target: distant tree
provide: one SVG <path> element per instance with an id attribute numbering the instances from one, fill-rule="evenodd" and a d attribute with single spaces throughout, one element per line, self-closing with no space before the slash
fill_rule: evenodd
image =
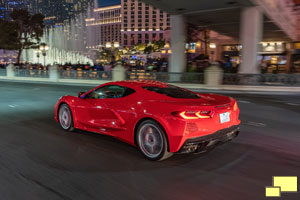
<path id="1" fill-rule="evenodd" d="M 154 41 L 152 42 L 153 44 L 154 51 L 161 51 L 161 49 L 163 49 L 165 45 L 166 44 L 164 40 L 157 40 L 159 41 Z"/>
<path id="2" fill-rule="evenodd" d="M 132 49 L 132 50 L 139 51 L 144 51 L 147 45 L 145 44 L 137 43 L 139 44 L 134 45 Z"/>
<path id="3" fill-rule="evenodd" d="M 153 46 L 150 45 L 148 46 L 144 49 L 144 53 L 147 54 L 151 54 L 154 50 Z"/>
<path id="4" fill-rule="evenodd" d="M 187 40 L 188 44 L 195 42 L 202 41 L 200 42 L 204 43 L 204 47 L 205 51 L 204 54 L 208 56 L 209 54 L 208 49 L 210 40 L 209 35 L 209 29 L 197 26 L 193 24 L 189 23 L 187 25 Z"/>
<path id="5" fill-rule="evenodd" d="M 121 60 L 121 56 L 123 55 L 123 51 L 121 51 L 117 48 L 101 48 L 100 50 L 99 48 L 99 53 L 97 53 L 97 56 L 99 59 L 106 60 L 109 62 L 113 62 Z"/>
<path id="6" fill-rule="evenodd" d="M 18 45 L 17 40 L 18 35 L 17 28 L 16 24 L 13 22 L 4 20 L 0 20 L 0 49 L 13 50 L 17 49 L 15 47 Z"/>
<path id="7" fill-rule="evenodd" d="M 38 48 L 39 46 L 40 40 L 43 35 L 44 23 L 44 15 L 40 14 L 40 13 L 32 15 L 26 10 L 20 9 L 22 10 L 14 10 L 10 15 L 13 21 L 16 25 L 17 37 L 16 44 L 14 45 L 14 49 L 18 51 L 17 62 L 18 63 L 20 63 L 21 54 L 24 49 Z"/>
<path id="8" fill-rule="evenodd" d="M 156 41 L 153 41 L 147 45 L 144 49 L 144 53 L 147 54 L 151 54 L 151 53 L 156 51 L 160 51 L 164 48 L 165 44 L 166 44 L 164 40 L 160 40 Z"/>

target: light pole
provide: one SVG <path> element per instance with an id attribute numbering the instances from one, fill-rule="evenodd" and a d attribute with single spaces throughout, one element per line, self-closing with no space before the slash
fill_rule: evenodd
<path id="1" fill-rule="evenodd" d="M 44 43 L 43 42 L 40 46 L 40 51 L 41 51 L 44 58 L 44 66 L 46 66 L 46 62 L 45 64 L 46 61 L 45 60 L 46 54 L 49 49 L 49 47 Z"/>
<path id="2" fill-rule="evenodd" d="M 38 60 L 38 65 L 39 63 L 39 61 L 41 50 L 37 49 L 35 52 Z"/>

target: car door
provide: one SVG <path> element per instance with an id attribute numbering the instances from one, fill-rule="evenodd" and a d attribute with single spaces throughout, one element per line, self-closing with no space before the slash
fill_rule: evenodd
<path id="1" fill-rule="evenodd" d="M 129 88 L 124 87 L 116 85 L 108 85 L 97 89 L 88 94 L 83 101 L 85 101 L 85 105 L 81 108 L 83 113 L 85 113 L 82 117 L 81 121 L 85 122 L 85 126 L 88 126 L 93 129 L 97 131 L 98 130 L 107 134 L 113 135 L 115 131 L 121 130 L 125 130 L 126 116 L 126 112 L 128 109 L 128 102 L 126 97 L 128 93 Z"/>
<path id="2" fill-rule="evenodd" d="M 99 121 L 94 121 L 99 117 L 95 117 L 95 116 L 98 112 L 100 116 L 100 113 L 105 114 L 105 109 L 106 105 L 102 102 L 95 98 L 94 93 L 95 91 L 90 92 L 85 98 L 79 98 L 75 108 L 77 120 L 77 124 L 78 123 L 86 129 L 90 131 L 99 131 L 103 128 L 100 127 Z"/>

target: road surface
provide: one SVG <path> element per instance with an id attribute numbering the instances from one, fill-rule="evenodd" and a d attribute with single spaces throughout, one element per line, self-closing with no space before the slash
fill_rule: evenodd
<path id="1" fill-rule="evenodd" d="M 239 102 L 242 123 L 240 136 L 233 141 L 223 145 L 208 153 L 197 155 L 176 155 L 168 160 L 161 162 L 152 162 L 144 159 L 134 147 L 106 136 L 79 131 L 72 133 L 65 133 L 54 121 L 53 108 L 59 97 L 67 94 L 76 95 L 81 91 L 88 91 L 90 87 L 0 82 L 0 193 L 1 199 L 10 200 L 28 199 L 33 200 L 53 200 L 110 199 L 151 200 L 155 199 L 172 200 L 252 200 L 265 199 L 265 186 L 272 186 L 272 176 L 300 176 L 300 95 L 278 95 L 232 94 Z M 300 191 L 296 193 L 282 193 L 282 199 L 300 199 Z"/>

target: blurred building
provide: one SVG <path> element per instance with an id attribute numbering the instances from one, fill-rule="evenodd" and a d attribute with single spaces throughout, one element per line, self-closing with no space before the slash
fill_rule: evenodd
<path id="1" fill-rule="evenodd" d="M 290 71 L 292 47 L 291 42 L 297 40 L 297 17 L 294 11 L 295 4 L 294 0 L 236 0 L 232 1 L 224 0 L 218 0 L 218 3 L 210 0 L 203 0 L 199 1 L 189 0 L 181 1 L 183 0 L 141 0 L 144 2 L 150 4 L 171 14 L 171 43 L 172 53 L 170 61 L 170 72 L 181 72 L 185 71 L 186 62 L 185 49 L 185 41 L 187 37 L 185 29 L 186 22 L 218 32 L 222 37 L 225 36 L 232 38 L 227 44 L 216 38 L 216 44 L 212 45 L 211 54 L 215 54 L 218 50 L 220 55 L 230 53 L 242 62 L 239 66 L 239 73 L 261 73 L 260 64 L 264 62 L 283 71 Z"/>
<path id="2" fill-rule="evenodd" d="M 52 25 L 56 26 L 60 26 L 64 24 L 65 22 L 75 18 L 79 16 L 80 14 L 85 13 L 87 12 L 88 8 L 94 4 L 94 0 L 39 0 L 39 12 L 40 12 L 45 15 L 45 19 L 46 25 L 50 26 Z"/>
<path id="3" fill-rule="evenodd" d="M 87 49 L 96 49 L 100 46 L 113 45 L 120 45 L 121 41 L 121 5 L 115 5 L 111 6 L 96 8 L 89 12 L 89 17 L 85 19 L 86 23 L 87 31 Z"/>
<path id="4" fill-rule="evenodd" d="M 300 0 L 294 0 L 295 5 L 294 8 L 295 15 L 297 16 L 297 41 L 293 43 L 293 50 L 291 66 L 292 67 L 292 71 L 299 72 L 300 74 Z"/>
<path id="5" fill-rule="evenodd" d="M 136 44 L 146 44 L 152 41 L 157 40 L 168 40 L 168 33 L 167 31 L 170 27 L 170 18 L 168 14 L 158 9 L 153 7 L 148 4 L 135 0 L 121 0 L 121 13 L 122 17 L 121 36 L 122 40 L 121 41 L 122 46 L 130 47 Z"/>
<path id="6" fill-rule="evenodd" d="M 10 17 L 10 13 L 15 9 L 25 9 L 31 12 L 31 13 L 35 13 L 39 11 L 39 4 L 41 0 L 9 0 L 11 1 L 5 0 L 0 0 L 0 18 L 7 19 L 11 18 Z"/>
<path id="7" fill-rule="evenodd" d="M 257 57 L 258 65 L 265 65 L 269 68 L 264 71 L 271 73 L 275 71 L 278 73 L 285 73 L 289 71 L 291 67 L 291 62 L 294 44 L 289 40 L 280 39 L 282 40 L 269 40 L 271 41 L 266 40 L 259 43 L 258 46 L 259 52 L 258 50 Z M 242 54 L 243 46 L 241 42 L 237 39 L 216 33 L 216 32 L 212 31 L 210 40 L 212 48 L 210 48 L 210 55 L 212 60 L 224 61 L 225 62 L 230 61 L 233 66 L 239 66 L 242 62 Z"/>
<path id="8" fill-rule="evenodd" d="M 46 25 L 61 25 L 67 20 L 74 18 L 80 14 L 85 13 L 90 6 L 94 4 L 94 0 L 8 0 L 0 0 L 0 18 L 10 19 L 8 18 L 12 10 L 17 9 L 25 9 L 32 13 L 41 13 L 46 16 L 45 21 Z"/>

